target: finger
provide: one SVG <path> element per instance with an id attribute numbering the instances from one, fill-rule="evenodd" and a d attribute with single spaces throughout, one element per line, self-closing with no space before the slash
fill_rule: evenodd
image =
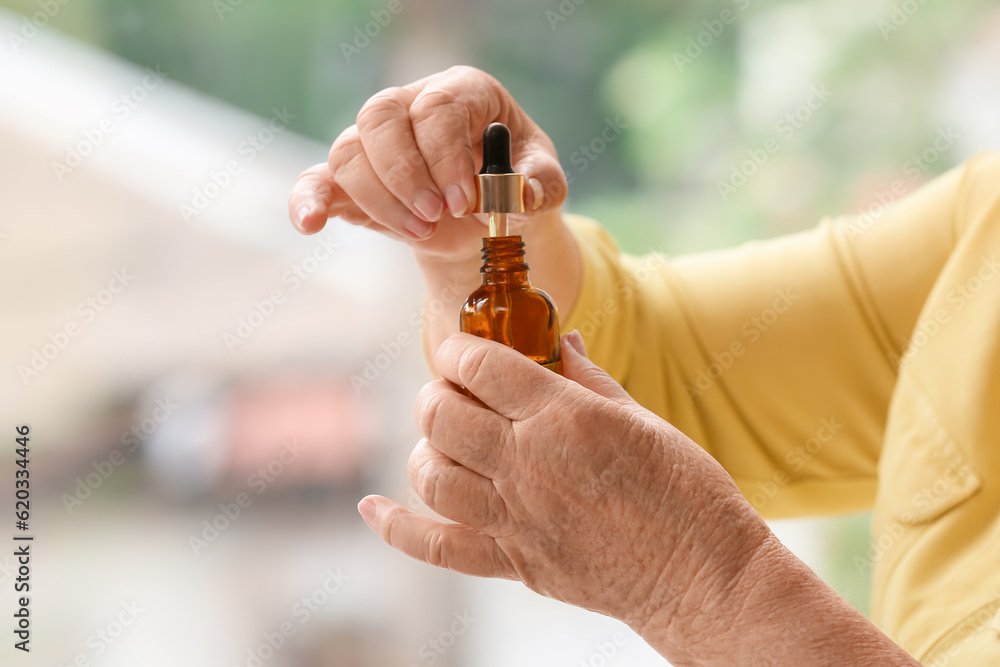
<path id="1" fill-rule="evenodd" d="M 378 496 L 368 496 L 359 503 L 358 509 L 368 524 L 387 544 L 409 556 L 435 566 L 470 575 L 515 580 L 519 579 L 511 562 L 497 545 L 494 539 L 468 526 L 460 524 L 444 524 L 412 512 L 389 500 Z"/>
<path id="2" fill-rule="evenodd" d="M 460 66 L 450 69 L 440 76 L 413 84 L 412 89 L 419 91 L 410 108 L 411 123 L 418 145 L 435 181 L 452 202 L 451 192 L 458 196 L 459 186 L 465 192 L 471 208 L 475 203 L 475 185 L 473 174 L 478 170 L 477 159 L 481 152 L 481 133 L 490 123 L 498 121 L 507 124 L 512 136 L 512 161 L 516 171 L 523 174 L 526 180 L 525 197 L 526 211 L 530 213 L 558 208 L 565 200 L 568 191 L 565 175 L 558 161 L 554 145 L 495 78 L 475 68 Z M 468 127 L 468 136 L 457 136 L 455 128 Z"/>
<path id="3" fill-rule="evenodd" d="M 568 191 L 565 174 L 557 158 L 554 146 L 548 138 L 539 131 L 533 133 L 524 141 L 515 141 L 511 151 L 515 171 L 524 174 L 526 180 L 525 195 L 525 207 L 527 212 L 538 213 L 559 208 L 565 201 Z"/>
<path id="4" fill-rule="evenodd" d="M 341 217 L 356 225 L 361 226 L 386 236 L 394 240 L 406 242 L 410 240 L 410 236 L 404 236 L 380 224 L 370 220 L 360 209 L 357 209 L 359 218 L 363 218 L 363 220 L 353 221 L 346 212 Z"/>
<path id="5" fill-rule="evenodd" d="M 561 348 L 562 354 L 562 372 L 563 376 L 600 395 L 615 401 L 623 405 L 633 406 L 637 405 L 630 395 L 612 378 L 602 369 L 592 362 L 587 355 L 582 337 L 579 331 L 575 330 L 563 336 Z"/>
<path id="6" fill-rule="evenodd" d="M 289 217 L 296 229 L 304 234 L 314 234 L 324 227 L 328 218 L 328 211 L 334 204 L 338 190 L 331 175 L 327 163 L 315 165 L 298 176 L 294 184 L 288 200 Z"/>
<path id="7" fill-rule="evenodd" d="M 446 380 L 437 380 L 424 386 L 418 394 L 415 405 L 415 421 L 419 431 L 434 444 L 435 448 L 451 459 L 480 475 L 487 478 L 494 478 L 499 470 L 500 453 L 508 446 L 512 433 L 510 421 L 456 390 L 456 386 Z"/>
<path id="8" fill-rule="evenodd" d="M 438 88 L 423 91 L 416 99 L 410 109 L 410 119 L 414 138 L 435 184 L 445 194 L 450 211 L 457 217 L 464 216 L 473 210 L 476 200 L 474 177 L 476 169 L 472 138 L 477 131 L 481 132 L 485 125 L 475 124 L 470 120 L 470 112 L 464 105 L 464 98 Z"/>
<path id="9" fill-rule="evenodd" d="M 357 126 L 364 150 L 372 166 L 383 184 L 389 192 L 407 206 L 412 213 L 428 222 L 437 222 L 445 211 L 445 203 L 442 193 L 434 181 L 416 143 L 409 115 L 409 107 L 417 93 L 411 88 L 390 88 L 369 99 L 357 116 Z M 457 215 L 466 214 L 464 208 Z"/>
<path id="10" fill-rule="evenodd" d="M 418 443 L 408 459 L 408 470 L 411 486 L 431 509 L 444 517 L 480 530 L 486 530 L 504 523 L 506 515 L 505 504 L 491 480 L 476 473 L 443 454 L 425 438 Z"/>
<path id="11" fill-rule="evenodd" d="M 338 217 L 349 223 L 371 229 L 395 240 L 405 241 L 412 239 L 410 235 L 404 236 L 374 221 L 350 200 L 342 190 L 334 183 L 327 163 L 316 165 L 302 173 L 297 179 L 288 202 L 289 216 L 296 228 L 303 234 L 313 234 L 323 229 L 329 218 Z"/>
<path id="12" fill-rule="evenodd" d="M 562 390 L 561 384 L 565 379 L 505 345 L 464 333 L 459 333 L 448 338 L 439 346 L 434 358 L 435 367 L 442 377 L 459 386 L 465 387 L 482 402 L 499 414 L 512 420 L 523 420 L 532 416 L 549 403 L 555 394 Z"/>
<path id="13" fill-rule="evenodd" d="M 334 181 L 361 210 L 373 220 L 409 239 L 420 239 L 429 236 L 435 226 L 416 216 L 385 188 L 368 159 L 356 127 L 352 126 L 343 132 L 334 143 L 330 152 L 329 169 Z"/>
<path id="14" fill-rule="evenodd" d="M 525 205 L 529 213 L 557 208 L 564 202 L 568 188 L 552 142 L 531 120 L 502 85 L 488 74 L 470 67 L 452 67 L 442 75 L 412 83 L 407 89 L 416 94 L 410 105 L 410 117 L 413 134 L 422 157 L 440 191 L 444 192 L 452 214 L 457 217 L 464 214 L 460 209 L 464 203 L 471 211 L 476 201 L 474 175 L 477 170 L 477 158 L 481 151 L 481 134 L 489 123 L 497 121 L 507 124 L 512 134 L 512 160 L 516 170 L 526 178 Z M 465 128 L 467 133 L 457 131 Z"/>

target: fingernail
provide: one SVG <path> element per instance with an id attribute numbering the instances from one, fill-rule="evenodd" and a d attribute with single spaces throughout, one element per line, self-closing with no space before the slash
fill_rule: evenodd
<path id="1" fill-rule="evenodd" d="M 364 498 L 358 505 L 358 511 L 369 526 L 372 526 L 376 516 L 377 508 L 374 502 L 369 498 Z"/>
<path id="2" fill-rule="evenodd" d="M 450 213 L 455 217 L 463 217 L 468 211 L 468 200 L 464 191 L 459 185 L 453 184 L 446 189 L 446 199 Z"/>
<path id="3" fill-rule="evenodd" d="M 428 189 L 423 189 L 416 194 L 413 199 L 413 205 L 426 220 L 430 222 L 438 221 L 442 214 L 444 205 L 440 197 Z"/>
<path id="4" fill-rule="evenodd" d="M 295 222 L 300 225 L 312 211 L 314 209 L 308 205 L 303 205 L 297 209 L 295 216 L 296 216 Z"/>
<path id="5" fill-rule="evenodd" d="M 413 215 L 408 215 L 404 221 L 404 228 L 420 239 L 426 238 L 432 232 L 433 224 L 423 220 Z"/>
<path id="6" fill-rule="evenodd" d="M 473 212 L 477 205 L 479 195 L 475 185 L 472 181 L 468 181 L 468 185 L 462 185 L 462 189 L 465 194 L 467 205 L 467 212 Z"/>
<path id="7" fill-rule="evenodd" d="M 540 180 L 536 178 L 529 178 L 529 184 L 533 192 L 533 202 L 532 209 L 537 210 L 541 207 L 545 196 L 544 187 Z"/>
<path id="8" fill-rule="evenodd" d="M 578 353 L 587 358 L 587 351 L 582 336 L 578 330 L 573 330 L 573 331 L 565 335 L 565 342 L 570 346 Z"/>

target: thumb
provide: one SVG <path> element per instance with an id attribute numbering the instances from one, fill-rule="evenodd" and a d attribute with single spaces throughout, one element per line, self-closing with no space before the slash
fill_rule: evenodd
<path id="1" fill-rule="evenodd" d="M 578 330 L 574 330 L 562 337 L 562 372 L 563 376 L 598 394 L 621 404 L 632 406 L 636 405 L 634 399 L 612 378 L 602 369 L 592 362 L 587 355 L 583 340 Z"/>
<path id="2" fill-rule="evenodd" d="M 534 137 L 519 146 L 515 146 L 513 158 L 515 171 L 523 174 L 525 178 L 525 210 L 529 215 L 557 209 L 563 204 L 567 196 L 568 186 L 565 174 L 556 156 L 554 147 L 546 137 Z"/>

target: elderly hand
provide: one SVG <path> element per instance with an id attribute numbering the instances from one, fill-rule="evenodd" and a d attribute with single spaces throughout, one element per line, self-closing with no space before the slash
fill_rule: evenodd
<path id="1" fill-rule="evenodd" d="M 418 515 L 382 497 L 368 496 L 358 506 L 363 517 L 388 544 L 417 559 L 463 573 L 520 580 L 538 593 L 623 620 L 675 665 L 867 665 L 919 667 L 913 660 L 780 544 L 719 464 L 686 436 L 633 401 L 622 388 L 587 358 L 580 335 L 576 331 L 563 338 L 563 377 L 551 372 L 502 345 L 462 333 L 448 338 L 439 348 L 434 362 L 443 379 L 426 385 L 418 399 L 415 418 L 425 437 L 410 455 L 410 482 L 431 509 L 457 523 L 443 523 Z M 467 397 L 458 387 L 466 387 L 477 399 Z"/>
<path id="2" fill-rule="evenodd" d="M 427 563 L 469 574 L 520 580 L 538 593 L 624 620 L 639 630 L 654 619 L 683 619 L 686 624 L 725 622 L 712 598 L 727 590 L 771 533 L 718 463 L 684 435 L 633 401 L 625 391 L 587 358 L 578 332 L 564 337 L 562 378 L 502 345 L 465 334 L 454 335 L 440 346 L 434 362 L 443 379 L 427 384 L 418 397 L 415 420 L 425 437 L 411 454 L 409 470 L 412 485 L 431 509 L 458 523 L 448 524 L 422 517 L 382 497 L 368 496 L 358 507 L 368 522 L 389 545 Z M 457 387 L 466 387 L 479 401 L 466 397 Z"/>
<path id="3" fill-rule="evenodd" d="M 496 79 L 485 72 L 469 67 L 455 67 L 401 87 L 389 88 L 373 96 L 359 111 L 356 124 L 344 130 L 332 145 L 327 163 L 316 165 L 300 175 L 289 198 L 289 216 L 303 234 L 321 230 L 328 217 L 337 216 L 353 224 L 368 227 L 414 246 L 414 251 L 448 259 L 477 255 L 484 225 L 470 215 L 476 203 L 475 177 L 482 152 L 482 132 L 492 122 L 503 122 L 511 130 L 513 166 L 526 178 L 526 209 L 534 214 L 557 210 L 566 197 L 567 185 L 552 142 Z"/>
<path id="4" fill-rule="evenodd" d="M 409 244 L 424 278 L 428 298 L 445 307 L 442 317 L 429 317 L 426 326 L 431 350 L 457 330 L 459 304 L 478 285 L 482 237 L 486 234 L 485 217 L 470 214 L 476 203 L 475 179 L 481 159 L 482 133 L 491 122 L 503 122 L 511 130 L 513 167 L 526 177 L 525 200 L 527 214 L 510 216 L 512 232 L 524 235 L 534 283 L 544 289 L 564 312 L 571 308 L 579 289 L 580 269 L 575 238 L 563 220 L 560 209 L 567 193 L 567 183 L 551 140 L 493 76 L 471 67 L 454 67 L 404 86 L 385 89 L 368 100 L 359 111 L 356 124 L 344 130 L 332 145 L 327 162 L 313 166 L 298 177 L 288 200 L 289 217 L 300 232 L 310 234 L 321 230 L 332 216 Z"/>

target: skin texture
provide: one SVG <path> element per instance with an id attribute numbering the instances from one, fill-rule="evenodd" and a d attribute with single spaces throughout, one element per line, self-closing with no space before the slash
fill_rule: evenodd
<path id="1" fill-rule="evenodd" d="M 439 379 L 425 386 L 416 400 L 415 420 L 424 437 L 410 456 L 409 473 L 414 490 L 448 523 L 419 515 L 381 496 L 368 496 L 358 505 L 363 518 L 390 546 L 427 563 L 471 575 L 519 580 L 538 593 L 623 620 L 675 665 L 918 665 L 780 544 L 716 460 L 675 428 L 635 403 L 619 385 L 588 359 L 578 332 L 563 336 L 563 377 L 551 372 L 501 344 L 456 332 L 457 316 L 431 321 L 427 338 Z M 580 284 L 579 252 L 560 215 L 567 185 L 550 141 L 495 79 L 484 73 L 464 66 L 377 94 L 360 110 L 358 121 L 334 142 L 328 163 L 310 168 L 298 179 L 288 202 L 291 221 L 302 233 L 315 233 L 334 215 L 409 243 L 423 272 L 429 296 L 448 284 L 464 295 L 477 287 L 483 221 L 470 215 L 481 132 L 492 121 L 504 122 L 512 130 L 515 167 L 532 183 L 525 197 L 533 215 L 512 221 L 529 244 L 533 278 L 565 309 L 571 307 Z"/>
<path id="2" fill-rule="evenodd" d="M 504 122 L 512 132 L 512 166 L 526 178 L 525 199 L 527 215 L 509 217 L 511 233 L 523 235 L 533 283 L 545 290 L 563 313 L 572 309 L 580 283 L 580 262 L 576 242 L 561 217 L 560 208 L 566 197 L 567 184 L 552 142 L 493 77 L 471 67 L 455 67 L 405 86 L 387 89 L 373 96 L 360 110 L 356 124 L 344 130 L 333 143 L 327 163 L 315 165 L 298 176 L 287 205 L 293 225 L 305 235 L 319 232 L 331 216 L 368 228 L 410 245 L 423 275 L 427 295 L 459 294 L 462 300 L 480 284 L 481 247 L 486 231 L 486 217 L 469 214 L 475 204 L 475 176 L 481 166 L 482 132 L 493 121 Z M 458 332 L 458 302 L 450 303 L 445 315 L 428 321 L 427 342 L 430 350 L 436 349 L 449 335 Z M 421 213 L 418 200 L 430 214 Z"/>

